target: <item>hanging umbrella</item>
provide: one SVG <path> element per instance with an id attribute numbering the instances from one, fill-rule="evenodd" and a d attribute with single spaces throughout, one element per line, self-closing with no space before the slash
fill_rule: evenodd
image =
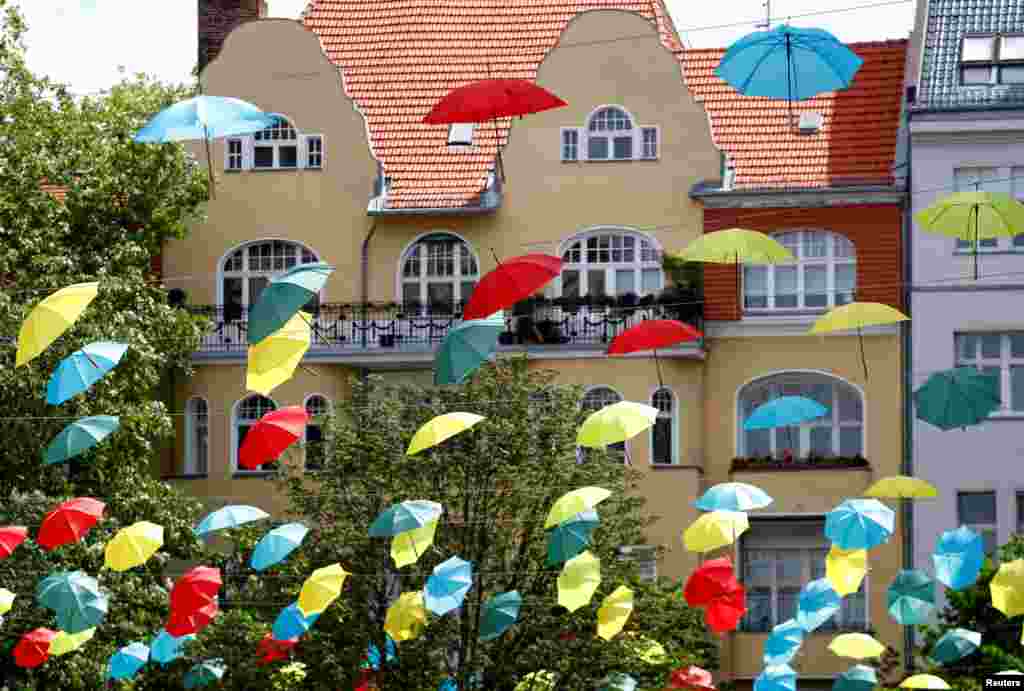
<path id="1" fill-rule="evenodd" d="M 528 254 L 509 259 L 504 262 L 498 262 L 498 266 L 483 277 L 475 288 L 463 312 L 463 319 L 470 320 L 484 319 L 532 295 L 560 274 L 563 262 L 558 257 L 542 254 Z"/>
<path id="2" fill-rule="evenodd" d="M 955 193 L 942 198 L 927 208 L 915 214 L 915 219 L 922 230 L 972 242 L 974 262 L 974 280 L 978 279 L 979 240 L 1016 236 L 1024 231 L 1024 206 L 1009 194 L 978 191 L 981 183 L 975 183 L 976 191 Z"/>
<path id="3" fill-rule="evenodd" d="M 391 548 L 390 552 L 396 567 L 400 568 L 416 563 L 421 556 L 433 545 L 439 520 L 435 519 L 418 528 L 400 533 L 392 538 Z"/>
<path id="4" fill-rule="evenodd" d="M 857 592 L 867 572 L 867 550 L 863 549 L 844 550 L 833 544 L 826 558 L 826 579 L 838 595 L 845 596 Z"/>
<path id="5" fill-rule="evenodd" d="M 207 627 L 219 613 L 219 608 L 217 602 L 211 602 L 194 610 L 177 610 L 173 608 L 164 628 L 171 636 L 181 637 L 193 634 L 197 634 Z"/>
<path id="6" fill-rule="evenodd" d="M 612 673 L 600 682 L 598 691 L 635 691 L 637 684 L 636 680 L 627 674 L 617 673 Z"/>
<path id="7" fill-rule="evenodd" d="M 747 513 L 732 511 L 714 511 L 702 515 L 683 532 L 683 541 L 687 550 L 695 552 L 705 553 L 734 543 L 739 536 L 749 528 Z"/>
<path id="8" fill-rule="evenodd" d="M 105 546 L 105 565 L 115 571 L 122 572 L 144 563 L 164 544 L 164 530 L 162 526 L 150 522 L 142 521 L 120 530 L 110 542 Z"/>
<path id="9" fill-rule="evenodd" d="M 659 414 L 658 409 L 648 405 L 627 401 L 621 401 L 614 404 L 606 406 L 590 414 L 579 428 L 576 442 L 578 446 L 589 448 L 605 448 L 610 445 L 628 440 L 653 426 Z"/>
<path id="10" fill-rule="evenodd" d="M 601 582 L 600 560 L 589 551 L 586 551 L 567 561 L 557 580 L 558 590 L 558 603 L 570 612 L 574 612 L 589 603 Z"/>
<path id="11" fill-rule="evenodd" d="M 273 638 L 272 634 L 268 633 L 263 638 L 258 645 L 258 651 L 259 657 L 257 664 L 262 666 L 275 661 L 288 658 L 290 652 L 298 642 L 298 638 L 293 638 L 285 640 L 277 640 Z"/>
<path id="12" fill-rule="evenodd" d="M 105 504 L 93 498 L 75 498 L 61 504 L 45 516 L 40 526 L 36 541 L 42 547 L 47 550 L 53 550 L 60 546 L 74 542 L 80 539 L 98 522 L 105 508 Z"/>
<path id="13" fill-rule="evenodd" d="M 465 321 L 449 330 L 435 356 L 434 375 L 434 385 L 461 384 L 481 365 L 489 359 L 496 349 L 499 335 L 505 330 L 505 319 L 499 314 L 494 314 L 489 317 Z"/>
<path id="14" fill-rule="evenodd" d="M 215 603 L 222 582 L 220 570 L 212 567 L 198 566 L 189 570 L 176 582 L 170 594 L 170 602 L 172 610 L 183 612 L 191 612 Z M 173 632 L 168 629 L 174 635 L 180 635 Z"/>
<path id="15" fill-rule="evenodd" d="M 952 590 L 962 590 L 974 584 L 977 580 L 985 558 L 983 540 L 981 536 L 966 526 L 961 526 L 957 529 L 945 531 L 938 537 L 936 549 L 932 556 L 936 579 Z"/>
<path id="16" fill-rule="evenodd" d="M 208 660 L 193 666 L 186 674 L 183 680 L 184 689 L 190 689 L 202 687 L 218 681 L 223 677 L 225 670 L 222 661 L 218 660 Z"/>
<path id="17" fill-rule="evenodd" d="M 936 664 L 951 664 L 971 654 L 980 647 L 982 637 L 981 633 L 959 628 L 947 630 L 934 645 L 929 656 Z"/>
<path id="18" fill-rule="evenodd" d="M 499 637 L 516 622 L 522 601 L 520 594 L 516 591 L 510 591 L 493 596 L 486 601 L 480 618 L 479 635 L 481 641 L 489 641 Z"/>
<path id="19" fill-rule="evenodd" d="M 753 687 L 754 691 L 796 691 L 796 682 L 797 674 L 789 665 L 783 664 L 784 665 L 766 666 L 762 672 L 755 680 Z"/>
<path id="20" fill-rule="evenodd" d="M 580 554 L 590 545 L 592 533 L 599 524 L 599 518 L 597 512 L 592 509 L 578 514 L 571 519 L 547 531 L 547 566 L 553 566 L 564 562 Z"/>
<path id="21" fill-rule="evenodd" d="M 229 505 L 207 515 L 200 523 L 195 530 L 195 534 L 200 536 L 215 531 L 235 528 L 245 524 L 271 517 L 266 512 L 256 507 L 247 505 Z"/>
<path id="22" fill-rule="evenodd" d="M 309 263 L 299 265 L 273 278 L 261 292 L 256 303 L 249 311 L 247 326 L 247 341 L 250 346 L 257 344 L 284 327 L 299 313 L 302 308 L 316 298 L 335 268 L 323 263 Z"/>
<path id="23" fill-rule="evenodd" d="M 366 659 L 361 666 L 363 669 L 370 668 L 374 670 L 379 670 L 381 662 L 380 649 L 371 641 L 368 645 Z M 385 635 L 385 662 L 389 664 L 397 660 L 397 650 L 395 642 L 390 636 Z"/>
<path id="24" fill-rule="evenodd" d="M 803 423 L 829 414 L 829 409 L 814 400 L 800 396 L 784 396 L 767 402 L 757 407 L 744 422 L 743 427 L 745 431 L 797 426 Z"/>
<path id="25" fill-rule="evenodd" d="M 691 573 L 684 588 L 684 595 L 690 607 L 699 606 L 705 608 L 705 620 L 709 627 L 717 633 L 733 630 L 737 627 L 739 621 L 746 612 L 745 591 L 742 585 L 736 580 L 731 563 L 727 558 L 708 560 Z"/>
<path id="26" fill-rule="evenodd" d="M 939 494 L 934 486 L 922 479 L 908 476 L 897 475 L 883 478 L 877 481 L 863 494 L 867 497 L 878 498 L 911 499 L 925 499 L 936 498 Z"/>
<path id="27" fill-rule="evenodd" d="M 926 674 L 918 674 L 907 678 L 899 686 L 903 688 L 920 689 L 937 690 L 935 691 L 947 690 L 951 688 L 946 682 L 937 676 Z"/>
<path id="28" fill-rule="evenodd" d="M 844 550 L 870 549 L 888 541 L 894 530 L 895 513 L 876 499 L 850 499 L 845 501 L 826 515 L 825 534 L 829 540 Z"/>
<path id="29" fill-rule="evenodd" d="M 826 578 L 811 581 L 804 585 L 798 597 L 798 608 L 795 619 L 805 632 L 813 632 L 829 620 L 841 609 L 841 599 Z"/>
<path id="30" fill-rule="evenodd" d="M 864 349 L 862 329 L 867 326 L 891 324 L 911 319 L 897 309 L 881 303 L 865 302 L 852 302 L 845 305 L 834 308 L 818 319 L 808 333 L 812 334 L 822 334 L 830 332 L 856 329 L 859 341 L 861 358 L 866 380 L 868 376 L 868 367 Z"/>
<path id="31" fill-rule="evenodd" d="M 101 593 L 98 582 L 81 571 L 73 572 L 57 572 L 43 579 L 39 584 L 36 591 L 36 598 L 41 606 L 54 610 L 57 616 L 57 623 L 61 630 L 73 635 L 100 625 L 107 614 L 109 602 L 107 596 Z"/>
<path id="32" fill-rule="evenodd" d="M 438 520 L 444 509 L 439 503 L 427 500 L 408 500 L 392 506 L 380 513 L 371 525 L 368 532 L 371 537 L 388 537 L 419 528 L 432 521 Z"/>
<path id="33" fill-rule="evenodd" d="M 418 637 L 427 622 L 427 614 L 424 604 L 423 594 L 419 591 L 402 593 L 396 601 L 388 608 L 384 628 L 385 632 L 396 642 L 400 642 Z"/>
<path id="34" fill-rule="evenodd" d="M 126 679 L 135 675 L 148 661 L 150 653 L 148 646 L 140 642 L 133 642 L 114 653 L 108 663 L 106 678 L 115 680 Z"/>
<path id="35" fill-rule="evenodd" d="M 1024 559 L 1018 559 L 1013 561 L 1001 563 L 990 584 L 992 606 L 1010 618 L 1024 613 Z"/>
<path id="36" fill-rule="evenodd" d="M 612 593 L 605 597 L 598 611 L 597 635 L 605 640 L 610 640 L 621 631 L 632 614 L 634 607 L 634 593 L 629 587 L 619 585 Z"/>
<path id="37" fill-rule="evenodd" d="M 126 343 L 108 342 L 94 342 L 73 353 L 59 363 L 48 382 L 46 399 L 48 404 L 58 405 L 87 390 L 115 367 L 120 361 L 128 347 Z"/>
<path id="38" fill-rule="evenodd" d="M 805 632 L 795 619 L 790 619 L 782 623 L 774 626 L 764 645 L 763 654 L 763 664 L 769 666 L 787 664 L 796 656 L 802 646 Z"/>
<path id="39" fill-rule="evenodd" d="M 256 545 L 250 559 L 250 566 L 257 571 L 262 571 L 286 559 L 288 555 L 300 546 L 308 532 L 308 528 L 300 523 L 289 523 L 269 531 Z"/>
<path id="40" fill-rule="evenodd" d="M 756 265 L 775 264 L 797 261 L 791 251 L 770 236 L 761 232 L 735 228 L 706 233 L 688 244 L 679 256 L 684 261 L 723 264 L 735 264 L 737 297 L 742 304 L 740 263 Z"/>
<path id="41" fill-rule="evenodd" d="M 683 342 L 702 339 L 703 335 L 699 330 L 678 320 L 646 320 L 625 330 L 614 338 L 605 353 L 610 356 L 621 355 L 649 350 L 653 352 L 659 380 L 659 386 L 663 385 L 660 365 L 657 355 L 658 348 L 665 348 Z"/>
<path id="42" fill-rule="evenodd" d="M 437 616 L 441 616 L 460 607 L 466 595 L 472 587 L 473 581 L 473 569 L 471 563 L 454 555 L 434 568 L 424 587 L 424 603 L 426 608 Z"/>
<path id="43" fill-rule="evenodd" d="M 835 637 L 828 646 L 829 650 L 838 656 L 860 660 L 880 657 L 885 651 L 885 646 L 868 634 L 860 633 L 845 633 Z"/>
<path id="44" fill-rule="evenodd" d="M 981 372 L 971 365 L 935 373 L 913 394 L 917 417 L 945 431 L 959 427 L 963 429 L 981 423 L 1002 406 L 1000 379 L 998 373 Z"/>
<path id="45" fill-rule="evenodd" d="M 16 595 L 16 594 L 6 589 L 0 588 L 0 614 L 6 614 L 12 608 Z"/>
<path id="46" fill-rule="evenodd" d="M 410 456 L 437 445 L 450 438 L 472 427 L 484 419 L 483 416 L 465 412 L 454 412 L 437 416 L 420 427 L 410 442 L 406 454 Z"/>
<path id="47" fill-rule="evenodd" d="M 758 487 L 744 483 L 734 482 L 716 484 L 708 489 L 693 505 L 701 511 L 741 511 L 745 512 L 766 507 L 772 503 L 772 498 Z"/>
<path id="48" fill-rule="evenodd" d="M 66 286 L 50 295 L 33 308 L 20 327 L 16 356 L 16 368 L 26 364 L 37 356 L 73 325 L 97 295 L 99 286 L 97 281 Z"/>
<path id="49" fill-rule="evenodd" d="M 302 613 L 306 615 L 323 612 L 340 594 L 346 578 L 349 574 L 336 562 L 328 566 L 317 569 L 307 578 L 302 587 L 297 603 Z"/>
<path id="50" fill-rule="evenodd" d="M 285 450 L 304 435 L 309 416 L 303 406 L 288 406 L 264 414 L 249 430 L 246 434 L 238 455 L 239 465 L 250 470 L 258 468 L 262 464 L 277 460 Z"/>
<path id="51" fill-rule="evenodd" d="M 51 644 L 49 654 L 54 657 L 61 656 L 73 652 L 77 650 L 94 637 L 96 628 L 89 628 L 73 635 L 63 631 L 58 631 Z"/>
<path id="52" fill-rule="evenodd" d="M 28 533 L 28 528 L 21 526 L 6 526 L 0 528 L 0 559 L 4 559 L 10 556 L 13 552 L 27 537 Z"/>
<path id="53" fill-rule="evenodd" d="M 81 418 L 66 426 L 50 443 L 43 453 L 44 464 L 51 465 L 66 461 L 83 453 L 96 445 L 119 428 L 119 417 L 104 415 Z"/>
<path id="54" fill-rule="evenodd" d="M 173 636 L 162 628 L 154 638 L 150 641 L 150 659 L 162 665 L 166 665 L 183 656 L 185 644 L 189 641 L 197 639 L 195 634 L 188 634 L 178 637 Z"/>
<path id="55" fill-rule="evenodd" d="M 565 523 L 580 514 L 594 509 L 600 503 L 612 495 L 611 491 L 598 487 L 585 487 L 566 493 L 555 502 L 550 510 L 545 523 L 545 529 Z"/>
<path id="56" fill-rule="evenodd" d="M 23 635 L 13 650 L 16 665 L 23 668 L 33 668 L 42 665 L 50 657 L 50 650 L 53 640 L 57 637 L 57 632 L 46 628 L 36 628 Z"/>
<path id="57" fill-rule="evenodd" d="M 688 691 L 716 691 L 711 673 L 699 667 L 692 665 L 684 668 L 678 668 L 671 673 L 669 680 L 669 688 L 674 689 L 684 689 Z"/>
<path id="58" fill-rule="evenodd" d="M 934 582 L 922 570 L 901 570 L 887 590 L 887 606 L 890 614 L 896 622 L 902 625 L 916 625 L 926 623 L 935 606 Z"/>
<path id="59" fill-rule="evenodd" d="M 514 691 L 555 691 L 555 673 L 548 671 L 542 670 L 526 674 L 514 687 Z"/>
<path id="60" fill-rule="evenodd" d="M 836 680 L 833 685 L 833 691 L 873 691 L 878 684 L 877 675 L 874 668 L 866 665 L 855 665 L 841 674 Z"/>
<path id="61" fill-rule="evenodd" d="M 272 390 L 291 378 L 311 345 L 311 328 L 308 315 L 301 311 L 289 321 L 279 330 L 268 336 L 255 345 L 249 346 L 247 360 L 246 383 L 247 389 L 268 396 Z"/>
<path id="62" fill-rule="evenodd" d="M 273 638 L 278 641 L 283 641 L 299 638 L 309 630 L 319 617 L 321 613 L 312 613 L 307 616 L 303 613 L 297 601 L 282 610 L 276 618 L 272 627 Z"/>

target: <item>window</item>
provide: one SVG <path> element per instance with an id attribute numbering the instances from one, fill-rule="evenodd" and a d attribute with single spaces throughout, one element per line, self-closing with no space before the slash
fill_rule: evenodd
<path id="1" fill-rule="evenodd" d="M 306 151 L 307 157 L 306 168 L 319 169 L 323 168 L 323 139 L 321 135 L 311 135 L 306 138 Z"/>
<path id="2" fill-rule="evenodd" d="M 805 372 L 785 372 L 756 380 L 743 387 L 739 393 L 739 415 L 736 428 L 740 431 L 739 455 L 749 457 L 783 457 L 789 449 L 795 459 L 812 455 L 819 457 L 851 456 L 864 455 L 863 400 L 858 390 L 846 383 L 823 373 Z M 830 411 L 826 416 L 795 426 L 758 430 L 743 430 L 743 423 L 759 405 L 779 397 L 791 395 L 804 396 L 820 403 Z"/>
<path id="3" fill-rule="evenodd" d="M 579 160 L 579 131 L 574 128 L 562 128 L 562 146 L 561 161 L 575 162 Z"/>
<path id="4" fill-rule="evenodd" d="M 273 277 L 298 265 L 317 262 L 318 258 L 312 251 L 297 243 L 279 240 L 269 240 L 249 244 L 232 252 L 221 264 L 222 303 L 227 322 L 244 318 L 247 309 L 256 303 L 259 295 Z M 303 308 L 308 311 L 315 312 L 319 299 L 319 295 Z"/>
<path id="5" fill-rule="evenodd" d="M 651 405 L 659 411 L 651 432 L 651 462 L 655 464 L 671 464 L 676 462 L 676 419 L 673 392 L 667 388 L 660 388 L 653 394 Z"/>
<path id="6" fill-rule="evenodd" d="M 1024 492 L 1018 491 L 1016 494 L 1016 518 L 1017 522 L 1016 529 L 1017 534 L 1024 536 Z"/>
<path id="7" fill-rule="evenodd" d="M 983 372 L 999 378 L 1002 407 L 1001 414 L 1024 414 L 1024 332 L 1004 333 L 963 333 L 955 335 L 957 366 L 974 366 Z"/>
<path id="8" fill-rule="evenodd" d="M 961 84 L 968 85 L 1018 84 L 1024 82 L 1024 35 L 976 35 L 964 37 L 961 47 L 960 64 Z"/>
<path id="9" fill-rule="evenodd" d="M 659 128 L 655 126 L 637 126 L 632 116 L 623 108 L 616 106 L 603 106 L 592 113 L 583 127 L 561 127 L 561 161 L 620 161 L 657 159 L 659 154 Z M 581 157 L 580 147 L 586 155 Z"/>
<path id="10" fill-rule="evenodd" d="M 206 475 L 208 471 L 209 439 L 209 420 L 207 403 L 203 398 L 195 397 L 189 400 L 186 405 L 185 426 L 185 435 L 186 441 L 184 465 L 184 475 Z"/>
<path id="11" fill-rule="evenodd" d="M 616 391 L 610 387 L 602 386 L 596 386 L 589 389 L 584 395 L 581 401 L 581 409 L 588 415 L 605 407 L 622 401 L 623 397 Z M 625 456 L 627 452 L 625 442 L 618 442 L 607 447 L 607 451 L 611 454 L 621 454 Z M 584 450 L 584 457 L 586 454 L 586 450 Z"/>
<path id="12" fill-rule="evenodd" d="M 642 147 L 641 158 L 646 159 L 657 159 L 658 155 L 658 128 L 654 127 L 645 127 L 641 129 L 642 135 Z"/>
<path id="13" fill-rule="evenodd" d="M 469 300 L 479 278 L 479 267 L 477 259 L 468 244 L 456 236 L 444 233 L 437 233 L 421 238 L 404 253 L 401 265 L 401 278 L 402 300 L 405 305 L 427 305 L 432 312 L 451 313 L 459 303 L 464 304 Z"/>
<path id="14" fill-rule="evenodd" d="M 229 171 L 254 170 L 277 170 L 322 169 L 324 165 L 324 149 L 323 136 L 319 134 L 303 134 L 286 118 L 280 115 L 273 115 L 273 125 L 265 129 L 245 136 L 227 138 L 225 148 L 225 169 Z"/>
<path id="15" fill-rule="evenodd" d="M 274 124 L 267 128 L 253 135 L 253 167 L 257 169 L 296 168 L 298 164 L 298 136 L 293 126 L 284 117 L 276 116 Z"/>
<path id="16" fill-rule="evenodd" d="M 744 266 L 743 273 L 744 294 L 744 310 L 749 311 L 792 310 L 809 310 L 824 311 L 853 301 L 856 288 L 856 253 L 853 243 L 843 236 L 832 232 L 807 230 L 786 232 L 775 235 L 775 239 L 792 252 L 798 261 L 772 266 Z"/>
<path id="17" fill-rule="evenodd" d="M 638 296 L 656 293 L 663 288 L 663 274 L 660 251 L 650 239 L 640 233 L 621 231 L 615 232 L 599 231 L 574 241 L 562 252 L 563 268 L 561 279 L 561 296 L 568 297 L 633 294 Z"/>
<path id="18" fill-rule="evenodd" d="M 967 526 L 982 536 L 986 554 L 990 557 L 994 557 L 997 549 L 997 510 L 996 493 L 992 491 L 970 491 L 957 493 L 957 504 L 958 524 Z"/>
<path id="19" fill-rule="evenodd" d="M 227 163 L 226 168 L 229 170 L 242 170 L 243 166 L 243 141 L 240 139 L 226 139 L 227 151 Z"/>
<path id="20" fill-rule="evenodd" d="M 257 470 L 249 470 L 238 466 L 238 453 L 249 430 L 263 415 L 276 410 L 276 404 L 270 399 L 263 396 L 253 394 L 238 402 L 235 407 L 233 423 L 235 440 L 232 453 L 232 467 L 237 473 L 268 471 L 276 468 L 276 462 L 264 464 Z"/>
<path id="21" fill-rule="evenodd" d="M 305 427 L 305 471 L 318 471 L 323 469 L 323 462 L 327 451 L 323 431 L 324 419 L 330 412 L 329 402 L 323 395 L 313 394 L 306 399 L 305 410 L 310 419 Z"/>
<path id="22" fill-rule="evenodd" d="M 998 177 L 997 169 L 993 167 L 965 167 L 954 169 L 954 189 L 958 192 L 983 191 L 992 191 L 991 185 Z M 979 251 L 998 249 L 998 238 L 980 239 L 977 244 Z M 973 251 L 975 244 L 974 240 L 956 239 L 956 250 L 962 250 Z"/>
<path id="23" fill-rule="evenodd" d="M 638 576 L 641 581 L 652 582 L 657 579 L 657 552 L 655 547 L 646 545 L 639 545 L 635 546 L 623 546 L 618 549 L 618 555 L 620 560 L 627 561 L 632 561 L 637 564 L 638 572 Z"/>
<path id="24" fill-rule="evenodd" d="M 447 146 L 460 146 L 467 147 L 472 146 L 475 127 L 475 123 L 454 123 L 449 125 L 449 129 L 447 141 Z"/>
<path id="25" fill-rule="evenodd" d="M 825 561 L 830 547 L 824 535 L 824 520 L 751 519 L 749 530 L 740 537 L 740 571 L 746 591 L 748 611 L 741 623 L 742 630 L 753 632 L 770 632 L 772 627 L 796 616 L 800 591 L 808 582 L 825 577 Z M 867 627 L 867 576 L 857 592 L 843 597 L 840 611 L 817 630 L 824 631 L 840 629 L 863 629 Z"/>

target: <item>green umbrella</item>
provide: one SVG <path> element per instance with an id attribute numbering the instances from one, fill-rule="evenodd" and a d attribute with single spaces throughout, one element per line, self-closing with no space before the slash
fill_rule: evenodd
<path id="1" fill-rule="evenodd" d="M 840 675 L 833 684 L 832 691 L 872 691 L 878 684 L 876 672 L 872 667 L 864 665 L 855 665 Z"/>
<path id="2" fill-rule="evenodd" d="M 248 323 L 248 345 L 255 345 L 280 329 L 308 303 L 317 296 L 334 268 L 324 263 L 310 263 L 295 267 L 276 277 L 263 289 L 255 305 L 250 309 Z"/>
<path id="3" fill-rule="evenodd" d="M 939 372 L 932 375 L 913 395 L 915 401 L 917 417 L 943 430 L 948 430 L 959 427 L 964 428 L 980 423 L 1001 406 L 1000 382 L 998 373 L 982 373 L 977 368 L 967 366 Z"/>
<path id="4" fill-rule="evenodd" d="M 53 439 L 44 452 L 43 456 L 45 464 L 49 465 L 63 462 L 83 453 L 100 442 L 119 428 L 119 417 L 102 415 L 82 418 L 68 425 Z"/>
<path id="5" fill-rule="evenodd" d="M 887 592 L 887 602 L 889 613 L 900 625 L 912 625 L 925 623 L 934 608 L 935 595 L 934 590 L 934 583 L 927 574 L 919 570 L 900 570 Z"/>
<path id="6" fill-rule="evenodd" d="M 100 592 L 98 582 L 81 571 L 54 573 L 41 581 L 37 588 L 36 597 L 41 606 L 54 610 L 57 615 L 57 623 L 61 630 L 69 634 L 77 634 L 91 628 L 97 627 L 104 619 L 108 610 L 108 598 Z"/>
<path id="7" fill-rule="evenodd" d="M 914 216 L 922 230 L 973 242 L 974 278 L 978 279 L 978 248 L 980 240 L 1014 236 L 1024 232 L 1024 206 L 1009 194 L 974 191 L 957 193 L 947 196 Z"/>
<path id="8" fill-rule="evenodd" d="M 929 657 L 938 664 L 949 664 L 969 655 L 980 647 L 982 637 L 981 633 L 959 628 L 948 631 L 936 642 Z"/>
<path id="9" fill-rule="evenodd" d="M 466 321 L 451 329 L 438 350 L 435 359 L 434 384 L 439 385 L 461 383 L 483 363 L 487 361 L 496 348 L 499 334 L 505 330 L 505 322 L 500 312 L 483 319 Z"/>

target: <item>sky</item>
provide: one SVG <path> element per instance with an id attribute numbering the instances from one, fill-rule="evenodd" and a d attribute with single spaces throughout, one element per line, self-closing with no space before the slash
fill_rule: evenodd
<path id="1" fill-rule="evenodd" d="M 26 38 L 28 64 L 34 71 L 69 85 L 74 94 L 96 93 L 120 81 L 119 68 L 130 74 L 143 72 L 168 82 L 187 82 L 197 56 L 197 0 L 175 0 L 159 3 L 155 0 L 15 0 L 30 26 Z M 813 26 L 828 30 L 845 42 L 906 38 L 912 28 L 914 0 L 771 0 L 772 23 L 791 19 L 795 26 Z M 763 0 L 665 0 L 684 44 L 691 47 L 723 47 L 753 29 L 767 15 Z M 297 18 L 306 4 L 306 0 L 268 0 L 269 16 Z M 809 17 L 798 16 L 805 13 L 823 13 Z M 154 7 L 160 5 L 159 17 Z"/>

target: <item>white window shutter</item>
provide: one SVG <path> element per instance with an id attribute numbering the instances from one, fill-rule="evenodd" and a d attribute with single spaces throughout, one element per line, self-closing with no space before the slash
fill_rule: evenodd
<path id="1" fill-rule="evenodd" d="M 223 170 L 227 171 L 231 170 L 230 165 L 230 145 L 231 139 L 223 139 Z M 211 147 L 212 150 L 212 144 Z"/>
<path id="2" fill-rule="evenodd" d="M 250 170 L 253 168 L 254 156 L 253 150 L 254 140 L 252 136 L 247 136 L 242 138 L 243 164 L 243 170 Z"/>
<path id="3" fill-rule="evenodd" d="M 321 164 L 320 169 L 326 169 L 326 165 L 327 161 L 326 156 L 326 150 L 327 150 L 325 137 L 322 134 L 317 136 L 319 136 L 321 144 Z"/>
<path id="4" fill-rule="evenodd" d="M 586 127 L 577 127 L 578 137 L 577 136 L 578 143 L 578 161 L 584 161 L 588 160 L 588 150 L 587 133 L 588 131 Z"/>
<path id="5" fill-rule="evenodd" d="M 297 146 L 296 167 L 301 170 L 307 168 L 309 152 L 308 151 L 308 139 L 307 135 L 299 134 L 297 136 Z"/>

